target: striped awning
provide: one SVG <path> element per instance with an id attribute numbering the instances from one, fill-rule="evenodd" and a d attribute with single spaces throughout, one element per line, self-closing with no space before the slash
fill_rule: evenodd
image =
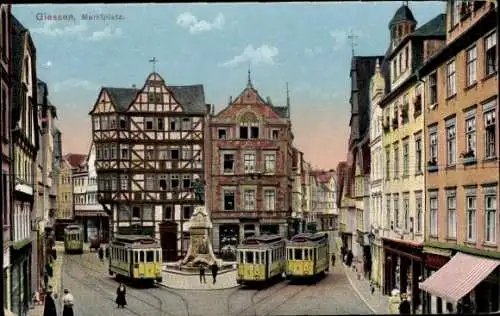
<path id="1" fill-rule="evenodd" d="M 425 280 L 418 285 L 420 289 L 433 295 L 441 298 L 450 303 L 456 304 L 462 298 L 470 292 L 482 281 L 491 274 L 500 263 L 500 261 L 473 256 L 458 252 L 451 260 Z"/>

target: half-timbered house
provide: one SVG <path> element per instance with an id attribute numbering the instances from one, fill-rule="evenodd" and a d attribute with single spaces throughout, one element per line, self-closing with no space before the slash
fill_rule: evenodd
<path id="1" fill-rule="evenodd" d="M 110 230 L 111 234 L 148 234 L 160 239 L 159 224 L 164 221 L 171 227 L 169 240 L 163 240 L 162 244 L 179 255 L 187 251 L 187 229 L 186 221 L 190 218 L 196 203 L 192 187 L 195 179 L 203 180 L 204 168 L 204 124 L 207 108 L 202 85 L 176 86 L 167 85 L 159 74 L 151 72 L 142 88 L 102 88 L 95 104 L 91 111 L 93 139 L 96 149 L 95 165 L 98 184 L 98 200 L 109 215 L 112 223 Z"/>
<path id="2" fill-rule="evenodd" d="M 210 167 L 209 194 L 208 200 L 213 226 L 213 246 L 215 251 L 223 252 L 228 251 L 244 238 L 249 236 L 263 233 L 278 234 L 287 237 L 291 228 L 292 215 L 293 153 L 289 100 L 286 107 L 274 106 L 269 97 L 265 101 L 253 86 L 249 74 L 247 86 L 234 101 L 230 100 L 228 106 L 210 119 L 210 151 L 212 159 Z"/>
<path id="3" fill-rule="evenodd" d="M 11 26 L 12 56 L 11 60 L 12 100 L 13 104 L 12 115 L 14 158 L 14 175 L 15 179 L 14 196 L 14 207 L 11 213 L 11 234 L 12 238 L 11 259 L 11 300 L 12 311 L 17 315 L 26 315 L 33 292 L 36 288 L 32 288 L 31 272 L 33 267 L 37 263 L 36 254 L 32 246 L 32 227 L 31 218 L 33 214 L 36 159 L 39 146 L 38 121 L 37 117 L 36 52 L 30 33 L 15 17 L 11 15 Z"/>

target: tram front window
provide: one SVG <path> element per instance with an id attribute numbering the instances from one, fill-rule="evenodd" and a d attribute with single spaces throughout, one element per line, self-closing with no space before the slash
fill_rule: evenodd
<path id="1" fill-rule="evenodd" d="M 144 261 L 144 251 L 140 251 L 140 262 L 143 263 Z"/>
<path id="2" fill-rule="evenodd" d="M 246 254 L 246 263 L 250 263 L 250 264 L 254 263 L 253 260 L 254 262 L 253 257 L 253 252 L 247 251 Z"/>
<path id="3" fill-rule="evenodd" d="M 302 249 L 295 249 L 294 258 L 296 260 L 302 260 Z"/>
<path id="4" fill-rule="evenodd" d="M 134 263 L 138 263 L 139 261 L 139 255 L 137 251 L 134 251 Z"/>
<path id="5" fill-rule="evenodd" d="M 154 251 L 146 251 L 146 262 L 151 263 L 152 261 L 153 263 L 155 259 L 154 256 Z"/>

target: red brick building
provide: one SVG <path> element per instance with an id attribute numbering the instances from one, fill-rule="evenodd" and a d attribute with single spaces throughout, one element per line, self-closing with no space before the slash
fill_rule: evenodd
<path id="1" fill-rule="evenodd" d="M 237 245 L 243 238 L 264 233 L 280 234 L 287 237 L 291 228 L 292 203 L 293 163 L 293 136 L 291 127 L 289 99 L 286 107 L 274 106 L 269 97 L 265 101 L 251 83 L 250 72 L 247 85 L 234 101 L 230 99 L 228 106 L 218 113 L 209 118 L 209 133 L 205 154 L 211 156 L 211 163 L 207 168 L 206 182 L 208 186 L 206 204 L 211 214 L 213 226 L 213 247 L 216 252 Z"/>

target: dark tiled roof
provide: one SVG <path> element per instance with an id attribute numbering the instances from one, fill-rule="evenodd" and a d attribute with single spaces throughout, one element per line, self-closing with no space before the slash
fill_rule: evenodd
<path id="1" fill-rule="evenodd" d="M 20 117 L 20 109 L 19 105 L 20 101 L 21 85 L 22 68 L 22 64 L 24 49 L 24 41 L 27 29 L 11 14 L 11 20 L 12 24 L 11 31 L 11 68 L 10 68 L 12 80 L 12 93 L 13 99 L 12 124 L 16 125 Z"/>
<path id="2" fill-rule="evenodd" d="M 181 105 L 186 113 L 198 113 L 203 114 L 206 110 L 205 105 L 206 107 L 203 85 L 188 85 L 186 86 L 167 86 L 167 88 L 171 90 L 175 98 Z M 134 88 L 123 88 L 103 87 L 109 94 L 112 102 L 117 107 L 118 111 L 126 111 L 137 95 L 141 90 Z"/>
<path id="3" fill-rule="evenodd" d="M 396 12 L 393 17 L 390 21 L 389 26 L 389 28 L 394 25 L 402 22 L 409 21 L 416 23 L 416 21 L 411 11 L 408 6 L 404 5 L 403 4 Z"/>
<path id="4" fill-rule="evenodd" d="M 271 106 L 272 110 L 281 118 L 288 118 L 288 109 L 287 107 Z"/>
<path id="5" fill-rule="evenodd" d="M 435 36 L 446 36 L 446 14 L 440 14 L 420 27 L 413 32 L 412 36 L 432 37 Z"/>
<path id="6" fill-rule="evenodd" d="M 126 111 L 140 90 L 133 88 L 119 88 L 107 87 L 103 87 L 104 90 L 106 90 L 110 97 L 112 103 L 116 106 L 118 111 Z"/>

